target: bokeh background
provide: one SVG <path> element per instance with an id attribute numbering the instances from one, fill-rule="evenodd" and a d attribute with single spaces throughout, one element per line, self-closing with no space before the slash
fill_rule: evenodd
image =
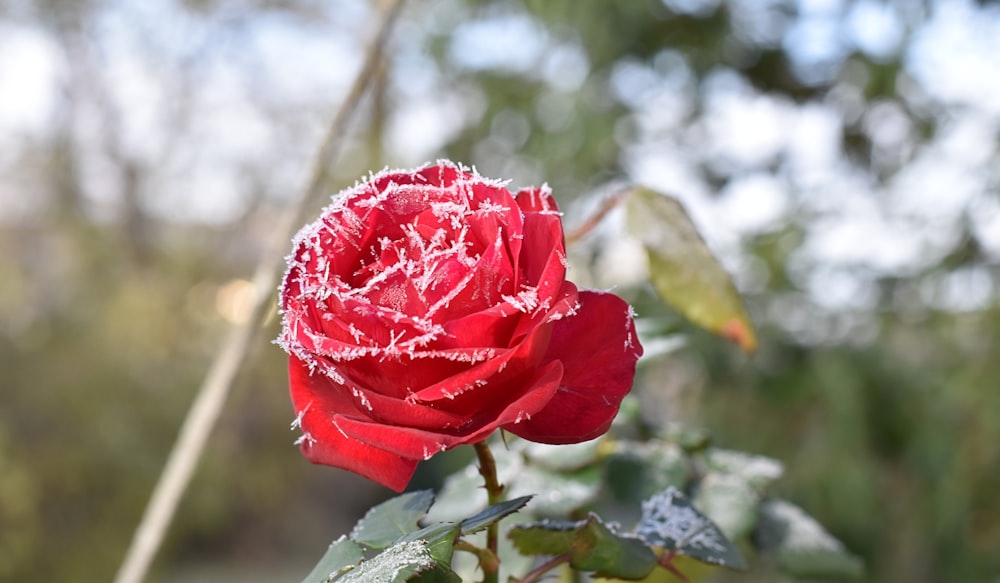
<path id="1" fill-rule="evenodd" d="M 411 0 L 398 24 L 383 67 L 329 183 L 330 194 L 372 170 L 448 157 L 519 186 L 549 182 L 573 225 L 615 187 L 638 182 L 680 198 L 743 292 L 762 339 L 754 358 L 665 314 L 645 314 L 661 328 L 684 337 L 646 363 L 642 390 L 653 395 L 650 417 L 706 428 L 720 446 L 776 457 L 788 466 L 777 490 L 816 516 L 867 563 L 870 581 L 1000 581 L 1000 110 L 1000 4 L 963 0 Z M 312 154 L 357 69 L 378 10 L 365 0 L 0 0 L 0 581 L 104 582 L 113 576 L 197 386 L 228 326 L 246 317 L 250 277 L 277 213 L 303 186 Z M 151 581 L 299 580 L 329 543 L 387 491 L 339 470 L 310 466 L 293 448 L 282 352 L 268 342 L 278 331 L 273 319 L 257 340 L 158 560 Z M 593 286 L 643 294 L 642 258 L 616 214 L 576 250 L 573 277 Z M 424 470 L 415 485 L 434 484 L 447 459 Z"/>

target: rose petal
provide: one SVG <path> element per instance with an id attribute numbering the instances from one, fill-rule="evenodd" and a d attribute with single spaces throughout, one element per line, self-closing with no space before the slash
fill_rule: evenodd
<path id="1" fill-rule="evenodd" d="M 359 474 L 399 492 L 405 489 L 419 461 L 406 458 L 357 440 L 348 438 L 340 432 L 332 422 L 331 412 L 346 413 L 359 410 L 340 391 L 312 390 L 315 384 L 328 380 L 319 375 L 310 375 L 307 367 L 298 358 L 290 357 L 289 362 L 289 375 L 293 404 L 298 416 L 297 421 L 304 434 L 298 443 L 304 456 L 313 463 L 334 466 Z"/>
<path id="2" fill-rule="evenodd" d="M 503 426 L 509 431 L 531 441 L 554 444 L 575 443 L 592 439 L 606 432 L 618 410 L 622 399 L 632 386 L 636 362 L 642 351 L 636 335 L 630 307 L 621 298 L 608 293 L 585 291 L 578 293 L 581 304 L 578 315 L 557 321 L 545 358 L 562 361 L 564 376 L 559 390 L 545 408 L 525 423 Z"/>
<path id="3" fill-rule="evenodd" d="M 522 211 L 526 213 L 533 212 L 558 212 L 558 206 L 549 188 L 546 186 L 541 187 L 532 187 L 522 189 L 516 193 L 515 200 Z"/>
<path id="4" fill-rule="evenodd" d="M 453 434 L 409 427 L 371 422 L 361 419 L 339 416 L 334 420 L 337 428 L 351 438 L 404 457 L 421 460 L 428 459 L 435 454 L 459 445 L 475 443 L 486 438 L 501 425 L 516 425 L 530 419 L 547 404 L 559 388 L 559 382 L 563 374 L 562 364 L 556 360 L 537 370 L 532 378 L 523 385 L 522 394 L 504 407 L 501 411 L 482 411 L 479 417 L 483 422 L 477 425 L 475 419 L 470 419 L 471 426 Z"/>
<path id="5" fill-rule="evenodd" d="M 437 406 L 456 413 L 464 412 L 471 414 L 484 409 L 490 410 L 495 401 L 508 401 L 513 397 L 506 388 L 511 382 L 538 368 L 548 347 L 552 329 L 548 326 L 534 327 L 513 349 L 496 349 L 491 357 L 417 392 L 414 396 L 416 400 L 426 403 L 433 403 Z"/>

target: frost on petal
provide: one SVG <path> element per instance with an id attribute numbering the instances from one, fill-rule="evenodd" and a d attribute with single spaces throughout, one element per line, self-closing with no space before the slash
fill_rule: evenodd
<path id="1" fill-rule="evenodd" d="M 558 207 L 551 190 L 547 184 L 544 184 L 540 187 L 521 189 L 516 195 L 517 202 L 523 212 L 537 212 L 541 213 L 554 212 L 558 212 Z"/>

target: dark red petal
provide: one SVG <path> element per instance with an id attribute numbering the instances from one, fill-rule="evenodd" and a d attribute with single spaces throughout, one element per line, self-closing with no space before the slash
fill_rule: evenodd
<path id="1" fill-rule="evenodd" d="M 508 383 L 520 379 L 523 383 L 524 377 L 540 367 L 549 344 L 552 328 L 548 326 L 538 326 L 533 329 L 512 349 L 484 349 L 482 361 L 417 392 L 413 397 L 419 401 L 458 414 L 464 413 L 471 415 L 484 409 L 492 409 L 499 402 L 509 402 L 512 396 Z"/>
<path id="2" fill-rule="evenodd" d="M 532 212 L 558 212 L 558 206 L 548 187 L 530 187 L 518 191 L 515 196 L 517 203 L 523 212 L 527 213 Z"/>
<path id="3" fill-rule="evenodd" d="M 310 418 L 317 413 L 325 414 L 328 418 L 335 414 L 341 414 L 366 416 L 366 412 L 356 406 L 349 390 L 339 385 L 318 369 L 314 372 L 310 371 L 309 365 L 295 356 L 289 356 L 288 365 L 290 393 L 294 409 L 297 415 L 301 414 L 305 409 L 309 412 Z"/>
<path id="4" fill-rule="evenodd" d="M 394 425 L 389 425 L 352 418 L 335 418 L 336 427 L 349 437 L 407 458 L 428 459 L 436 453 L 459 445 L 474 443 L 486 438 L 498 427 L 504 425 L 516 425 L 530 419 L 547 405 L 558 389 L 563 372 L 561 363 L 554 361 L 537 370 L 532 378 L 524 384 L 521 396 L 484 421 L 459 431 L 441 432 Z"/>
<path id="5" fill-rule="evenodd" d="M 578 296 L 581 304 L 578 314 L 556 322 L 546 358 L 563 362 L 564 374 L 560 389 L 544 409 L 523 424 L 503 426 L 508 430 L 531 441 L 556 444 L 586 441 L 606 432 L 618 410 L 621 400 L 632 387 L 636 362 L 642 351 L 636 335 L 630 307 L 624 300 L 610 293 L 583 291 Z"/>
<path id="6" fill-rule="evenodd" d="M 331 423 L 330 426 L 311 434 L 315 441 L 304 439 L 300 442 L 300 449 L 305 457 L 313 463 L 336 467 L 356 473 L 401 493 L 406 488 L 420 460 L 405 458 L 354 439 L 345 438 Z"/>
<path id="7" fill-rule="evenodd" d="M 297 422 L 303 432 L 299 445 L 303 455 L 313 463 L 338 467 L 359 474 L 399 492 L 406 488 L 419 460 L 409 459 L 345 436 L 332 423 L 337 414 L 361 413 L 343 391 L 331 390 L 331 380 L 317 373 L 311 375 L 307 366 L 294 356 L 289 358 L 289 372 L 292 400 L 297 416 Z"/>

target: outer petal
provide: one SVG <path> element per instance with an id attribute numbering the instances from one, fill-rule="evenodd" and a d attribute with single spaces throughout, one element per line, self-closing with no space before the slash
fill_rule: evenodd
<path id="1" fill-rule="evenodd" d="M 523 212 L 558 212 L 558 207 L 550 189 L 546 186 L 536 187 L 524 188 L 517 192 L 515 196 L 517 203 Z"/>
<path id="2" fill-rule="evenodd" d="M 562 364 L 553 360 L 539 369 L 531 379 L 526 382 L 520 395 L 502 409 L 483 416 L 488 421 L 478 426 L 474 424 L 455 433 L 438 432 L 366 421 L 357 418 L 337 417 L 332 421 L 338 430 L 353 439 L 406 457 L 420 460 L 429 459 L 432 455 L 459 445 L 474 443 L 486 438 L 500 425 L 517 425 L 530 419 L 546 406 L 557 392 L 563 372 Z"/>
<path id="3" fill-rule="evenodd" d="M 505 429 L 531 441 L 556 444 L 582 442 L 596 437 L 606 432 L 618 410 L 622 399 L 632 387 L 636 362 L 642 351 L 636 335 L 630 306 L 623 299 L 608 293 L 585 291 L 579 293 L 580 307 L 578 315 L 556 321 L 546 358 L 561 361 L 565 370 L 560 389 L 545 408 L 524 423 L 505 425 Z"/>
<path id="4" fill-rule="evenodd" d="M 309 390 L 313 385 L 326 378 L 318 375 L 310 375 L 308 368 L 298 358 L 290 357 L 289 362 L 289 373 L 293 405 L 298 415 L 297 422 L 304 433 L 299 443 L 303 455 L 313 463 L 334 466 L 354 472 L 399 492 L 405 489 L 419 461 L 406 458 L 355 439 L 350 439 L 343 435 L 331 421 L 332 411 L 347 413 L 358 411 L 349 398 L 334 390 L 316 391 Z"/>

